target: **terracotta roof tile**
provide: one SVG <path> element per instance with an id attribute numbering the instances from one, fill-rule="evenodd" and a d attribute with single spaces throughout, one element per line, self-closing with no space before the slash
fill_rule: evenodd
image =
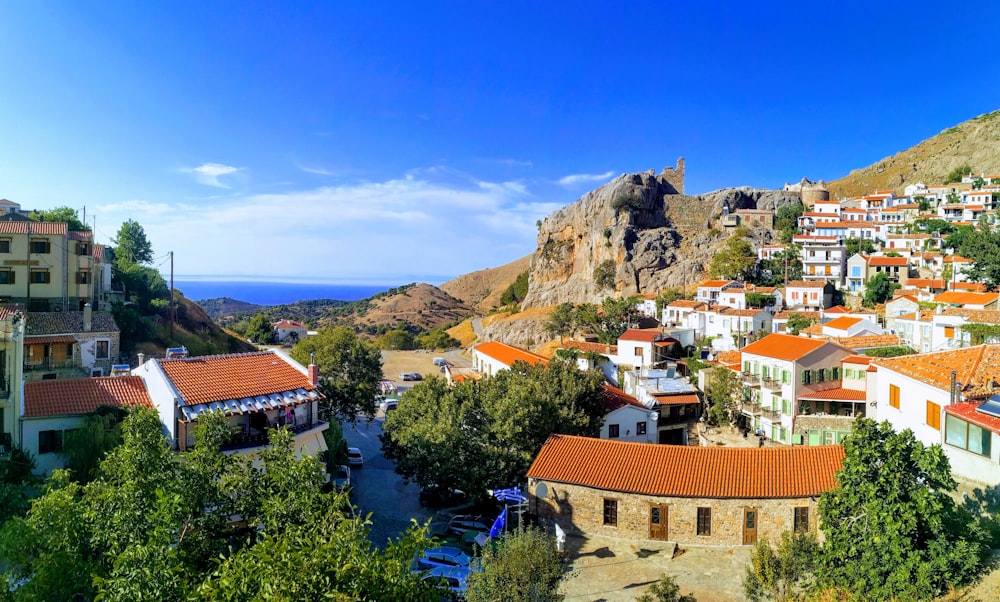
<path id="1" fill-rule="evenodd" d="M 661 405 L 680 405 L 699 404 L 701 401 L 697 394 L 666 394 L 658 395 L 654 394 L 654 399 Z"/>
<path id="2" fill-rule="evenodd" d="M 784 310 L 775 315 L 775 319 L 780 320 L 786 320 L 793 315 L 799 315 L 811 320 L 821 320 L 821 312 L 817 311 L 801 310 Z"/>
<path id="3" fill-rule="evenodd" d="M 698 288 L 721 288 L 729 284 L 733 284 L 736 281 L 728 280 L 712 280 L 708 281 L 705 281 L 699 284 L 698 283 Z"/>
<path id="4" fill-rule="evenodd" d="M 841 446 L 788 446 L 761 448 L 680 446 L 625 442 L 554 434 L 546 441 L 527 473 L 528 477 L 548 481 L 568 483 L 610 491 L 677 497 L 734 498 L 790 498 L 815 496 L 835 487 L 835 474 L 841 467 L 845 452 Z"/>
<path id="5" fill-rule="evenodd" d="M 998 297 L 998 293 L 985 293 L 946 291 L 934 297 L 933 301 L 937 303 L 942 303 L 958 305 L 985 305 L 997 301 Z"/>
<path id="6" fill-rule="evenodd" d="M 533 365 L 539 363 L 546 365 L 549 361 L 541 356 L 525 350 L 498 342 L 494 341 L 489 341 L 476 346 L 475 350 L 502 363 L 508 367 L 513 365 L 517 361 L 523 361 Z"/>
<path id="7" fill-rule="evenodd" d="M 906 257 L 870 256 L 868 263 L 872 266 L 905 266 L 909 263 Z"/>
<path id="8" fill-rule="evenodd" d="M 945 391 L 950 389 L 951 372 L 956 370 L 956 380 L 963 384 L 963 394 L 967 397 L 982 397 L 992 394 L 995 387 L 1000 386 L 1000 344 L 988 344 L 979 346 L 893 358 L 878 358 L 872 363 L 882 369 L 889 369 L 924 383 Z"/>
<path id="9" fill-rule="evenodd" d="M 891 346 L 898 346 L 904 344 L 897 335 L 889 334 L 883 335 L 866 335 L 850 337 L 842 337 L 831 339 L 835 342 L 851 350 L 864 349 Z"/>
<path id="10" fill-rule="evenodd" d="M 608 345 L 594 342 L 578 341 L 566 341 L 562 346 L 563 348 L 570 349 L 579 349 L 583 351 L 587 351 L 602 354 L 608 354 L 612 355 L 617 354 L 617 345 L 610 345 L 610 350 Z"/>
<path id="11" fill-rule="evenodd" d="M 870 364 L 874 358 L 867 356 L 857 355 L 853 355 L 855 356 L 850 356 L 843 359 L 842 363 L 866 365 Z"/>
<path id="12" fill-rule="evenodd" d="M 287 319 L 283 319 L 272 324 L 273 328 L 277 329 L 280 328 L 308 328 L 300 322 L 292 320 Z"/>
<path id="13" fill-rule="evenodd" d="M 861 322 L 861 318 L 846 316 L 841 316 L 823 325 L 825 327 L 840 330 L 847 329 Z"/>
<path id="14" fill-rule="evenodd" d="M 982 403 L 978 401 L 970 403 L 958 403 L 945 406 L 945 412 L 962 418 L 969 422 L 985 428 L 996 433 L 1000 433 L 1000 418 L 995 417 L 975 410 Z"/>
<path id="15" fill-rule="evenodd" d="M 946 284 L 945 280 L 941 279 L 926 279 L 910 278 L 907 282 L 908 286 L 919 288 L 923 287 L 939 289 L 944 289 Z"/>
<path id="16" fill-rule="evenodd" d="M 626 340 L 626 341 L 649 342 L 653 342 L 663 334 L 659 329 L 634 329 L 630 328 L 617 338 L 619 341 Z"/>
<path id="17" fill-rule="evenodd" d="M 696 309 L 706 304 L 700 301 L 690 300 L 685 300 L 676 300 L 667 305 L 668 307 L 689 308 Z"/>
<path id="18" fill-rule="evenodd" d="M 841 305 L 837 305 L 823 310 L 823 313 L 828 314 L 834 314 L 851 313 L 849 309 Z"/>
<path id="19" fill-rule="evenodd" d="M 602 395 L 605 406 L 605 411 L 609 413 L 627 405 L 636 407 L 645 410 L 650 410 L 634 397 L 615 387 L 605 384 Z"/>
<path id="20" fill-rule="evenodd" d="M 67 311 L 63 312 L 28 312 L 26 319 L 26 335 L 47 335 L 77 333 L 84 332 L 83 311 Z M 92 315 L 92 325 L 91 332 L 118 332 L 119 328 L 110 312 L 94 311 Z"/>
<path id="21" fill-rule="evenodd" d="M 826 341 L 780 333 L 772 333 L 742 348 L 741 352 L 745 355 L 752 354 L 783 360 L 792 361 L 798 360 L 807 355 L 828 344 Z"/>
<path id="22" fill-rule="evenodd" d="M 310 391 L 316 389 L 306 374 L 291 365 L 279 354 L 272 352 L 258 352 L 254 353 L 148 360 L 158 363 L 181 396 L 180 405 L 188 405 L 254 397 L 303 389 Z"/>
<path id="23" fill-rule="evenodd" d="M 822 335 L 824 325 L 817 323 L 809 326 L 800 330 L 799 331 L 800 335 Z"/>
<path id="24" fill-rule="evenodd" d="M 785 288 L 824 288 L 826 284 L 824 282 L 814 281 L 791 281 L 787 283 Z"/>
<path id="25" fill-rule="evenodd" d="M 961 308 L 949 308 L 942 311 L 942 315 L 955 316 L 964 317 L 969 323 L 994 324 L 1000 324 L 1000 310 L 977 310 Z"/>
<path id="26" fill-rule="evenodd" d="M 811 393 L 803 393 L 798 396 L 798 399 L 817 400 L 844 401 L 862 401 L 866 399 L 866 392 L 862 390 L 839 388 L 835 388 Z"/>
<path id="27" fill-rule="evenodd" d="M 951 282 L 947 287 L 953 290 L 963 290 L 977 292 L 986 292 L 987 288 L 985 284 L 980 282 Z"/>
<path id="28" fill-rule="evenodd" d="M 27 229 L 30 224 L 32 234 L 45 235 L 66 235 L 68 231 L 66 223 L 52 222 L 12 221 L 2 221 L 0 224 L 0 234 L 27 234 Z"/>
<path id="29" fill-rule="evenodd" d="M 25 381 L 24 386 L 24 414 L 26 418 L 75 415 L 82 415 L 93 411 L 104 404 L 126 408 L 138 406 L 152 408 L 153 406 L 143 380 L 137 376 L 125 376 L 123 377 L 105 377 Z"/>
<path id="30" fill-rule="evenodd" d="M 737 350 L 733 351 L 721 351 L 715 355 L 715 360 L 716 362 L 723 365 L 737 365 L 741 364 L 742 358 L 742 352 Z"/>

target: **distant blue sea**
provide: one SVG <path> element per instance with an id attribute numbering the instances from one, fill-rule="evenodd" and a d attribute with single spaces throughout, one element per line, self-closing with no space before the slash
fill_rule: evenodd
<path id="1" fill-rule="evenodd" d="M 174 286 L 183 293 L 186 298 L 195 301 L 227 297 L 241 301 L 262 305 L 280 305 L 304 300 L 327 299 L 350 301 L 363 299 L 400 285 L 353 285 L 322 283 L 299 283 L 252 281 L 220 281 L 175 279 Z"/>

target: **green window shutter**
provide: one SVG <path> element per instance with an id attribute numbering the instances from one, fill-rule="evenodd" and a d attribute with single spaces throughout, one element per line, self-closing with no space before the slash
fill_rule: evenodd
<path id="1" fill-rule="evenodd" d="M 782 399 L 782 410 L 783 414 L 789 415 L 792 413 L 791 410 L 791 403 L 790 401 L 786 399 Z"/>
<path id="2" fill-rule="evenodd" d="M 791 372 L 787 370 L 783 370 L 782 373 L 782 382 L 785 384 L 791 384 Z"/>
<path id="3" fill-rule="evenodd" d="M 833 368 L 832 369 L 832 380 L 836 380 L 840 378 L 840 373 L 839 375 L 840 370 L 839 367 L 835 367 Z"/>
<path id="4" fill-rule="evenodd" d="M 743 371 L 747 373 L 749 373 L 750 369 L 750 365 L 749 361 L 744 361 L 743 364 Z"/>
<path id="5" fill-rule="evenodd" d="M 768 366 L 764 365 L 766 366 L 762 366 L 762 375 L 764 378 L 768 378 L 769 374 L 769 370 Z"/>

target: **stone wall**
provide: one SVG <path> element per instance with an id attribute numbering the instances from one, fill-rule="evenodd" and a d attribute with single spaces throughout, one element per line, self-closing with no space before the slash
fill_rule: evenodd
<path id="1" fill-rule="evenodd" d="M 666 540 L 685 545 L 743 546 L 743 521 L 745 508 L 757 509 L 757 538 L 777 542 L 784 531 L 792 532 L 795 507 L 809 507 L 809 530 L 817 533 L 819 522 L 818 498 L 733 499 L 664 497 L 609 491 L 546 481 L 548 492 L 543 500 L 534 495 L 536 479 L 529 479 L 530 508 L 536 511 L 541 521 L 553 521 L 567 532 L 604 536 L 630 540 L 649 540 L 649 510 L 651 505 L 667 505 L 668 532 Z M 711 535 L 697 536 L 697 508 L 711 508 Z M 604 499 L 617 500 L 617 526 L 603 525 Z"/>

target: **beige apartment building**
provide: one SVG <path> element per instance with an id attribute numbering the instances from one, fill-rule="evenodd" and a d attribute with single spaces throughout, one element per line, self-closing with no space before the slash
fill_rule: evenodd
<path id="1" fill-rule="evenodd" d="M 95 259 L 92 232 L 69 232 L 66 223 L 23 221 L 0 221 L 0 304 L 18 304 L 30 311 L 81 311 L 85 303 L 96 302 L 94 284 L 95 278 L 102 276 L 99 272 L 104 269 Z"/>

